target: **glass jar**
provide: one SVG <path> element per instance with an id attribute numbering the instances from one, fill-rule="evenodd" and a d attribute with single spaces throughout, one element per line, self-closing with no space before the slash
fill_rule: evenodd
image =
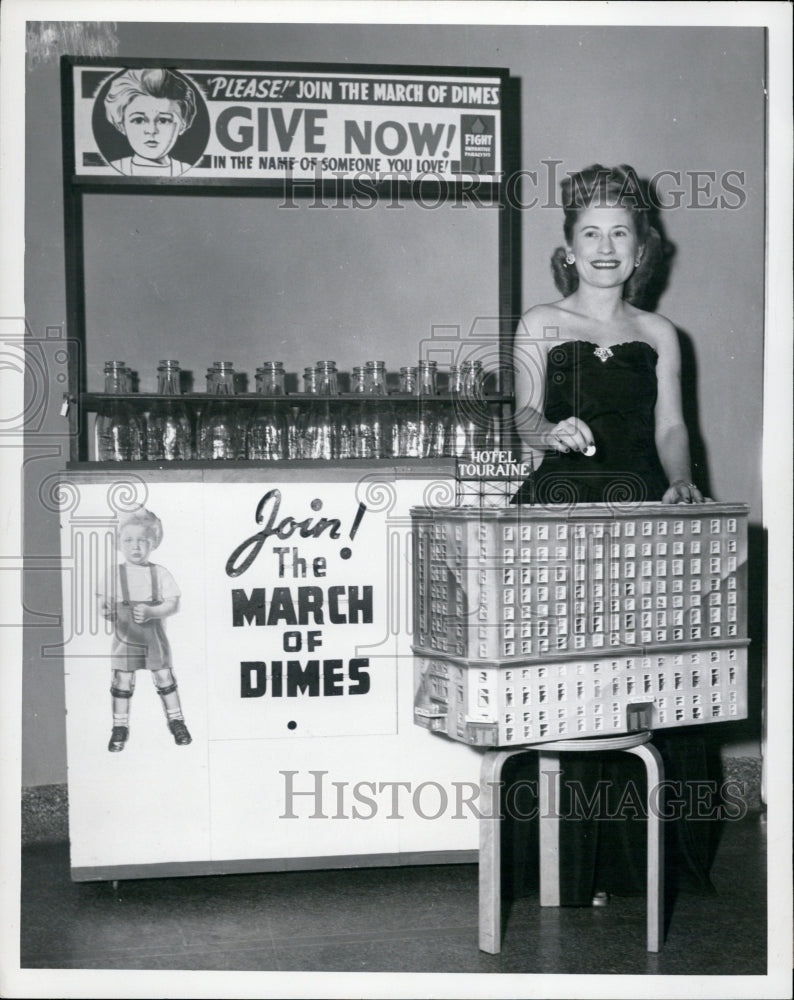
<path id="1" fill-rule="evenodd" d="M 368 402 L 368 421 L 371 457 L 379 459 L 389 457 L 394 453 L 393 444 L 394 427 L 396 422 L 393 408 L 388 398 L 387 377 L 385 362 L 380 361 L 368 361 L 365 365 L 365 390 L 370 397 L 376 397 Z"/>
<path id="2" fill-rule="evenodd" d="M 479 430 L 478 415 L 476 411 L 476 402 L 473 396 L 475 381 L 475 373 L 473 367 L 465 363 L 461 365 L 453 365 L 450 369 L 450 391 L 452 399 L 452 413 L 450 423 L 450 453 L 454 458 L 473 460 L 474 452 L 477 447 Z"/>
<path id="3" fill-rule="evenodd" d="M 461 408 L 469 424 L 467 449 L 464 457 L 473 458 L 473 451 L 489 450 L 494 447 L 495 435 L 494 420 L 485 397 L 484 385 L 485 375 L 481 361 L 477 360 L 464 361 L 461 367 L 463 403 Z"/>
<path id="4" fill-rule="evenodd" d="M 132 407 L 126 400 L 110 398 L 102 401 L 98 409 L 95 422 L 95 448 L 97 461 L 135 461 L 143 458 L 143 437 L 142 422 Z M 131 375 L 126 365 L 119 361 L 106 362 L 104 369 L 104 392 L 109 396 L 119 396 L 130 392 Z"/>
<path id="5" fill-rule="evenodd" d="M 430 360 L 420 360 L 418 365 L 414 393 L 416 404 L 413 408 L 405 407 L 400 432 L 400 454 L 405 457 L 425 458 L 443 456 L 446 452 L 447 426 L 447 417 L 443 403 L 438 399 L 437 376 L 437 362 Z"/>
<path id="6" fill-rule="evenodd" d="M 159 398 L 151 406 L 146 423 L 146 455 L 149 460 L 164 461 L 193 459 L 194 455 L 191 425 L 186 408 L 181 400 L 180 373 L 179 363 L 174 360 L 160 360 L 157 371 L 158 380 L 157 391 Z"/>
<path id="7" fill-rule="evenodd" d="M 285 373 L 281 362 L 265 362 L 256 372 L 256 392 L 264 398 L 257 401 L 246 431 L 246 453 L 248 459 L 269 460 L 280 460 L 288 456 L 288 425 L 283 401 Z"/>
<path id="8" fill-rule="evenodd" d="M 296 457 L 305 459 L 312 457 L 313 444 L 312 431 L 312 404 L 302 404 L 297 409 Z M 303 376 L 303 396 L 313 397 L 317 395 L 317 371 L 312 365 L 304 369 Z"/>
<path id="9" fill-rule="evenodd" d="M 235 394 L 235 374 L 231 361 L 216 362 L 208 372 L 208 391 L 210 395 L 202 415 L 200 437 L 200 457 L 209 460 L 234 460 L 245 457 L 245 426 L 240 414 L 232 398 Z"/>
<path id="10" fill-rule="evenodd" d="M 405 366 L 400 368 L 399 373 L 399 392 L 414 395 L 418 370 L 416 366 Z"/>
<path id="11" fill-rule="evenodd" d="M 349 426 L 352 440 L 352 458 L 374 458 L 374 453 L 370 415 L 370 408 L 368 404 L 367 373 L 363 366 L 353 367 L 351 379 L 351 391 L 357 398 L 347 407 L 344 416 Z"/>
<path id="12" fill-rule="evenodd" d="M 338 386 L 336 366 L 333 361 L 318 362 L 312 377 L 306 378 L 306 384 L 313 398 L 307 410 L 304 427 L 302 452 L 304 458 L 330 460 L 340 457 L 340 434 L 338 407 L 330 401 L 338 395 Z"/>
<path id="13" fill-rule="evenodd" d="M 404 450 L 413 437 L 412 426 L 415 422 L 415 406 L 413 402 L 409 404 L 402 398 L 395 406 L 395 417 L 392 432 L 392 453 L 394 457 L 408 457 Z M 409 395 L 414 396 L 418 369 L 414 366 L 404 366 L 399 368 L 398 385 L 398 391 L 401 396 Z"/>

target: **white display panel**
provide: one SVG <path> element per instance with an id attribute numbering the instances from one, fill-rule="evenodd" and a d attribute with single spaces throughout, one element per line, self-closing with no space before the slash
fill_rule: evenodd
<path id="1" fill-rule="evenodd" d="M 437 479 L 389 480 L 381 474 L 345 482 L 296 481 L 294 471 L 280 482 L 268 470 L 267 483 L 248 470 L 234 483 L 197 471 L 194 482 L 144 481 L 145 473 L 73 475 L 62 518 L 71 861 L 73 878 L 82 879 L 355 863 L 399 863 L 433 856 L 472 858 L 477 846 L 476 810 L 467 805 L 478 784 L 479 754 L 472 749 L 428 734 L 413 724 L 414 688 L 411 645 L 410 506 L 426 502 L 451 502 L 453 491 Z M 97 611 L 104 578 L 123 558 L 116 549 L 117 527 L 127 511 L 141 505 L 161 519 L 162 540 L 148 560 L 169 570 L 180 591 L 178 610 L 163 621 L 191 745 L 175 745 L 149 669 L 138 669 L 130 709 L 129 740 L 122 752 L 109 752 L 113 626 Z"/>

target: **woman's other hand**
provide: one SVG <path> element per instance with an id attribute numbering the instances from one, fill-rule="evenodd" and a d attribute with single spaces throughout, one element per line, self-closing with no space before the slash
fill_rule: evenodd
<path id="1" fill-rule="evenodd" d="M 545 444 L 547 448 L 561 452 L 588 452 L 593 455 L 595 447 L 593 435 L 587 424 L 580 419 L 572 416 L 554 425 L 545 435 Z"/>
<path id="2" fill-rule="evenodd" d="M 696 485 L 684 480 L 675 480 L 668 488 L 662 498 L 662 503 L 667 504 L 690 503 L 704 503 L 705 499 Z"/>

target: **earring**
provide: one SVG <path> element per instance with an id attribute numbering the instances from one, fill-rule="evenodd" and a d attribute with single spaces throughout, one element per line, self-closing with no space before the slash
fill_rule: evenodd
<path id="1" fill-rule="evenodd" d="M 640 252 L 635 256 L 634 263 L 635 268 L 639 267 L 642 260 L 642 253 Z"/>
<path id="2" fill-rule="evenodd" d="M 568 267 L 575 263 L 575 257 L 572 251 L 567 251 L 565 258 L 565 263 Z"/>

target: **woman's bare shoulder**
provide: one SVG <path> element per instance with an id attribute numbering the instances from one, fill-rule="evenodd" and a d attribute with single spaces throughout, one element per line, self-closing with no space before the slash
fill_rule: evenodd
<path id="1" fill-rule="evenodd" d="M 660 314 L 653 312 L 649 312 L 632 307 L 635 313 L 634 322 L 648 340 L 657 350 L 669 348 L 677 343 L 677 330 L 670 320 Z"/>
<path id="2" fill-rule="evenodd" d="M 558 330 L 565 322 L 566 313 L 562 305 L 564 299 L 558 302 L 546 303 L 535 305 L 525 312 L 522 318 L 522 324 L 525 330 L 531 335 L 540 335 L 542 339 L 549 339 L 548 335 L 544 336 L 544 331 Z"/>

